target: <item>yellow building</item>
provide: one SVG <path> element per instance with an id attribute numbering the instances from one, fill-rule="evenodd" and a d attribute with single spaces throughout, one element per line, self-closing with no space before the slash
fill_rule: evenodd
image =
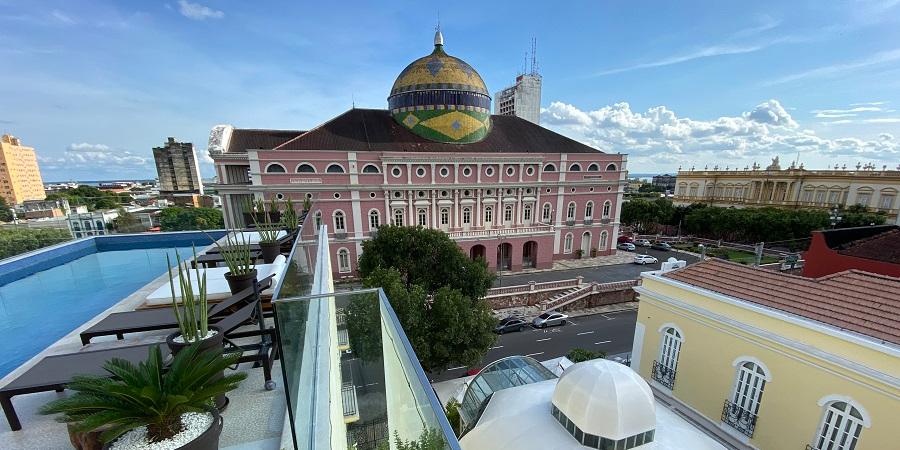
<path id="1" fill-rule="evenodd" d="M 30 147 L 22 146 L 19 139 L 11 135 L 5 134 L 0 139 L 0 197 L 4 198 L 8 204 L 13 205 L 21 203 L 27 200 L 44 200 L 46 197 L 35 151 Z"/>
<path id="2" fill-rule="evenodd" d="M 659 399 L 681 414 L 712 430 L 735 448 L 779 449 L 880 450 L 900 448 L 896 434 L 900 421 L 900 279 L 853 270 L 817 279 L 799 277 L 713 259 L 673 271 L 643 273 L 642 286 L 636 287 L 640 300 L 631 366 L 648 381 Z"/>
<path id="3" fill-rule="evenodd" d="M 717 167 L 712 170 L 679 170 L 673 202 L 677 205 L 701 203 L 722 207 L 753 207 L 772 206 L 788 208 L 830 209 L 835 206 L 843 208 L 855 205 L 864 205 L 871 211 L 884 211 L 888 216 L 888 223 L 900 224 L 900 169 L 890 170 L 886 167 L 879 169 L 871 165 L 858 165 L 854 168 L 836 167 L 832 170 L 805 170 L 803 166 L 781 169 L 777 158 L 764 169 L 758 166 L 741 170 L 721 170 Z"/>

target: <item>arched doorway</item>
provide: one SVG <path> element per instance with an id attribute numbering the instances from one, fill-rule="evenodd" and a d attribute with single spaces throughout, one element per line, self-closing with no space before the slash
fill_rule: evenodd
<path id="1" fill-rule="evenodd" d="M 486 259 L 486 250 L 484 246 L 479 244 L 480 245 L 474 245 L 470 250 L 470 258 L 473 260 L 482 259 Z"/>
<path id="2" fill-rule="evenodd" d="M 511 264 L 512 244 L 508 243 L 503 243 L 497 246 L 497 270 L 511 270 Z"/>
<path id="3" fill-rule="evenodd" d="M 585 231 L 582 236 L 581 245 L 581 250 L 584 257 L 590 256 L 591 244 L 592 237 L 590 232 Z"/>
<path id="4" fill-rule="evenodd" d="M 523 246 L 523 255 L 522 268 L 536 268 L 537 248 L 537 242 L 533 241 L 527 241 Z"/>

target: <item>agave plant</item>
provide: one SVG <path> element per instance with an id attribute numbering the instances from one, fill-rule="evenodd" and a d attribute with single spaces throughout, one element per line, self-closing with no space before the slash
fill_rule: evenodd
<path id="1" fill-rule="evenodd" d="M 227 230 L 225 237 L 225 244 L 220 244 L 218 240 L 213 240 L 231 274 L 235 276 L 249 274 L 255 267 L 255 260 L 252 256 L 249 242 L 248 242 L 244 233 L 239 230 Z"/>
<path id="2" fill-rule="evenodd" d="M 247 374 L 242 372 L 221 376 L 224 370 L 238 361 L 240 355 L 223 356 L 222 350 L 200 350 L 199 344 L 194 344 L 175 355 L 171 365 L 165 367 L 160 346 L 150 346 L 148 360 L 136 364 L 115 357 L 102 366 L 111 376 L 77 376 L 66 386 L 73 394 L 66 398 L 56 400 L 40 408 L 40 414 L 60 414 L 58 421 L 71 424 L 76 432 L 102 431 L 99 439 L 106 443 L 131 430 L 143 426 L 147 427 L 147 439 L 152 442 L 165 441 L 182 431 L 181 415 L 191 412 L 208 412 L 212 407 L 213 398 L 235 389 Z"/>
<path id="3" fill-rule="evenodd" d="M 198 285 L 198 295 L 194 295 L 193 281 L 190 275 L 190 268 L 187 261 L 182 261 L 176 249 L 176 258 L 178 270 L 178 279 L 182 305 L 180 309 L 172 274 L 172 269 L 170 259 L 167 253 L 167 262 L 173 310 L 182 336 L 185 342 L 198 342 L 208 335 L 208 308 L 206 284 L 206 271 L 200 272 L 199 266 L 194 268 L 196 278 Z M 197 260 L 196 248 L 193 247 L 194 260 Z"/>
<path id="4" fill-rule="evenodd" d="M 281 222 L 273 222 L 272 218 L 279 212 L 275 200 L 272 201 L 268 209 L 264 200 L 260 199 L 251 209 L 250 215 L 260 236 L 259 243 L 273 243 L 277 242 L 278 234 L 281 230 Z"/>
<path id="5" fill-rule="evenodd" d="M 284 209 L 281 214 L 281 220 L 283 227 L 290 232 L 296 230 L 299 226 L 299 217 L 295 209 L 294 210 L 294 205 L 290 197 L 287 197 L 283 203 Z"/>

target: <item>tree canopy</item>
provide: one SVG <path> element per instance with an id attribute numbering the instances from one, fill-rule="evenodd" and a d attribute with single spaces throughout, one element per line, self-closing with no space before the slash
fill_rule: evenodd
<path id="1" fill-rule="evenodd" d="M 418 285 L 431 295 L 444 286 L 459 290 L 464 295 L 472 299 L 482 298 L 491 286 L 495 276 L 487 267 L 486 263 L 482 260 L 473 261 L 442 231 L 417 227 L 387 226 L 379 227 L 375 238 L 362 242 L 363 252 L 358 265 L 360 277 L 365 278 L 379 268 L 393 268 L 398 271 L 407 287 Z"/>
<path id="2" fill-rule="evenodd" d="M 97 187 L 86 185 L 79 185 L 77 188 L 60 190 L 47 195 L 46 199 L 50 200 L 67 199 L 71 207 L 84 205 L 90 210 L 114 209 L 124 204 L 131 203 L 133 199 L 130 194 L 122 193 L 117 193 L 101 190 Z"/>
<path id="3" fill-rule="evenodd" d="M 27 228 L 2 228 L 0 231 L 0 259 L 6 258 L 30 251 L 62 242 L 72 239 L 71 233 L 67 230 L 46 228 L 47 229 Z"/>
<path id="4" fill-rule="evenodd" d="M 0 222 L 9 222 L 13 221 L 13 215 L 9 208 L 11 208 L 4 197 L 0 197 Z"/>
<path id="5" fill-rule="evenodd" d="M 203 230 L 224 228 L 224 223 L 222 211 L 214 208 L 192 208 L 170 207 L 162 210 L 160 214 L 160 226 L 162 231 Z"/>
<path id="6" fill-rule="evenodd" d="M 147 231 L 146 227 L 141 222 L 136 216 L 136 215 L 120 207 L 118 210 L 118 216 L 113 222 L 113 228 L 120 233 L 135 233 Z"/>

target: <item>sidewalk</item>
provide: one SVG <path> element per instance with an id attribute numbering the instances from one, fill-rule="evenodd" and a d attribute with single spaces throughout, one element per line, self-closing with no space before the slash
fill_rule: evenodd
<path id="1" fill-rule="evenodd" d="M 607 313 L 631 310 L 636 310 L 638 307 L 638 301 L 627 302 L 601 306 L 566 312 L 570 317 L 576 317 L 597 314 Z M 543 312 L 536 306 L 526 306 L 522 307 L 517 307 L 494 310 L 493 314 L 499 319 L 512 315 L 518 316 L 530 320 Z"/>
<path id="2" fill-rule="evenodd" d="M 612 265 L 625 264 L 633 262 L 634 252 L 617 251 L 616 254 L 612 255 L 589 258 L 553 261 L 553 267 L 546 269 L 525 269 L 515 272 L 504 272 L 516 275 L 520 275 L 532 273 L 537 273 L 582 268 L 598 267 Z"/>

